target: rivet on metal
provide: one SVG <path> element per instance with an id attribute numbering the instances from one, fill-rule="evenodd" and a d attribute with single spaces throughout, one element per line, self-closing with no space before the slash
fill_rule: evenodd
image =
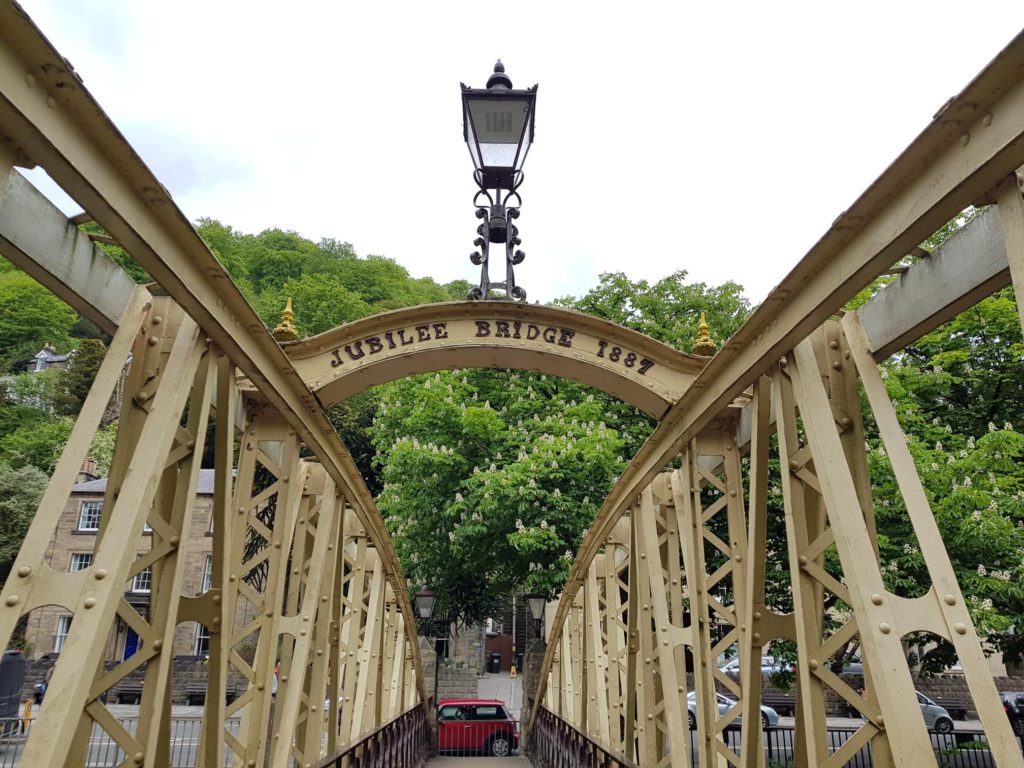
<path id="1" fill-rule="evenodd" d="M 26 578 L 31 574 L 32 570 L 29 566 L 23 566 L 18 569 L 18 576 L 22 578 Z"/>
<path id="2" fill-rule="evenodd" d="M 811 671 L 818 669 L 819 663 L 816 659 L 812 658 L 808 660 L 808 667 Z"/>
<path id="3" fill-rule="evenodd" d="M 18 595 L 9 595 L 6 599 L 6 605 L 11 607 L 15 606 L 19 601 Z"/>
<path id="4" fill-rule="evenodd" d="M 83 604 L 85 609 L 90 609 L 96 605 L 97 602 L 95 597 L 89 597 L 84 600 Z"/>
<path id="5" fill-rule="evenodd" d="M 841 370 L 842 366 L 842 362 L 838 360 L 834 361 L 833 360 L 832 367 L 836 370 Z"/>
<path id="6" fill-rule="evenodd" d="M 875 593 L 871 595 L 871 602 L 875 605 L 882 605 L 883 599 L 880 594 Z"/>
<path id="7" fill-rule="evenodd" d="M 889 634 L 891 631 L 891 626 L 887 623 L 883 622 L 879 624 L 879 631 L 883 634 Z"/>
<path id="8" fill-rule="evenodd" d="M 154 639 L 152 646 L 154 650 L 158 650 L 162 649 L 163 645 L 163 643 L 162 639 L 156 639 L 155 641 Z"/>
<path id="9" fill-rule="evenodd" d="M 946 594 L 943 599 L 946 604 L 952 606 L 956 604 L 956 598 L 951 594 Z"/>
<path id="10" fill-rule="evenodd" d="M 956 633 L 962 635 L 967 633 L 967 627 L 962 623 L 957 623 L 953 626 Z"/>
<path id="11" fill-rule="evenodd" d="M 807 557 L 803 555 L 802 555 L 798 557 L 798 562 L 801 567 L 803 567 L 807 566 L 809 561 Z"/>
<path id="12" fill-rule="evenodd" d="M 834 350 L 839 348 L 839 344 L 838 340 L 832 339 L 829 343 L 830 348 Z"/>

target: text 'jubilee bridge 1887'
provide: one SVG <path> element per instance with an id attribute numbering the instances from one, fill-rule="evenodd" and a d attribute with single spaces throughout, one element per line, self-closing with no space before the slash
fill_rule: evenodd
<path id="1" fill-rule="evenodd" d="M 683 354 L 614 324 L 551 307 L 488 300 L 418 307 L 366 319 L 299 342 L 278 344 L 186 219 L 62 58 L 15 3 L 0 4 L 0 253 L 114 337 L 0 597 L 0 637 L 7 643 L 22 617 L 44 606 L 58 605 L 75 617 L 20 762 L 24 766 L 84 766 L 93 729 L 103 729 L 119 746 L 123 765 L 169 766 L 171 643 L 178 623 L 196 621 L 210 629 L 205 715 L 195 759 L 200 766 L 420 765 L 428 756 L 430 709 L 407 585 L 381 516 L 323 409 L 371 386 L 419 372 L 464 367 L 522 368 L 572 378 L 613 394 L 658 419 L 658 426 L 613 488 L 582 544 L 557 607 L 532 707 L 523 709 L 524 752 L 535 765 L 766 765 L 761 719 L 761 648 L 777 638 L 795 641 L 797 726 L 790 756 L 800 766 L 841 766 L 868 748 L 875 766 L 927 766 L 941 759 L 922 718 L 901 637 L 927 630 L 956 648 L 993 765 L 1024 765 L 877 363 L 993 291 L 1011 284 L 1024 299 L 1024 206 L 1016 172 L 1024 163 L 1024 37 L 1012 41 L 841 216 L 711 361 Z M 101 416 L 132 356 L 93 563 L 71 574 L 50 569 L 45 553 Z M 904 598 L 885 589 L 878 555 L 860 393 L 876 423 L 932 583 L 920 597 Z M 200 456 L 210 439 L 214 454 L 212 588 L 196 598 L 181 595 Z M 782 614 L 765 603 L 767 488 L 774 483 L 783 490 L 793 612 Z M 918 261 L 859 311 L 840 312 L 846 302 L 965 208 L 992 205 L 935 253 Z M 91 218 L 153 277 L 156 284 L 137 286 L 75 226 Z M 103 695 L 129 674 L 143 675 L 139 717 L 131 730 L 114 718 Z M 70 221 L 27 182 L 17 168 L 41 166 L 86 213 Z M 825 695 L 842 697 L 864 719 L 838 749 L 826 739 Z M 852 639 L 861 644 L 865 687 L 855 691 L 823 662 Z M 119 620 L 140 637 L 139 651 L 119 665 L 103 665 L 106 638 Z M 153 569 L 150 602 L 144 616 L 124 599 L 124 584 L 146 567 Z M 828 630 L 822 616 L 829 595 L 851 608 L 844 624 Z M 712 662 L 728 647 L 738 648 L 740 675 L 727 677 Z M 133 543 L 148 524 L 153 547 L 138 561 Z M 226 704 L 227 680 L 241 675 L 246 686 Z M 614 347 L 634 356 L 631 367 L 600 353 Z M 739 703 L 723 712 L 715 704 L 716 687 Z M 695 731 L 690 733 L 687 691 L 695 691 Z M 823 566 L 829 552 L 839 559 L 841 579 Z"/>

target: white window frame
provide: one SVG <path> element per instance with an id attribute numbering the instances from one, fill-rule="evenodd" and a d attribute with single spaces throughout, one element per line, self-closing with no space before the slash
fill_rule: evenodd
<path id="1" fill-rule="evenodd" d="M 209 656 L 210 633 L 208 627 L 201 623 L 197 623 L 197 627 L 193 649 L 195 656 Z M 205 640 L 205 650 L 202 646 Z"/>
<path id="2" fill-rule="evenodd" d="M 212 587 L 213 564 L 212 559 L 212 554 L 207 554 L 202 580 L 200 594 L 203 594 L 209 591 Z"/>
<path id="3" fill-rule="evenodd" d="M 88 500 L 82 502 L 80 507 L 77 531 L 95 532 L 99 530 L 99 525 L 102 513 L 103 501 Z M 87 522 L 86 517 L 88 512 L 90 518 L 95 516 L 95 526 L 89 526 L 85 524 Z"/>
<path id="4" fill-rule="evenodd" d="M 152 582 L 152 572 L 151 567 L 147 567 L 133 577 L 130 591 L 133 593 L 147 594 L 151 592 Z"/>
<path id="5" fill-rule="evenodd" d="M 63 615 L 58 617 L 54 639 L 54 652 L 60 654 L 70 632 L 73 616 L 69 615 Z"/>
<path id="6" fill-rule="evenodd" d="M 76 572 L 85 570 L 93 564 L 93 552 L 86 552 L 84 553 L 72 553 L 70 557 L 69 566 L 69 572 Z"/>

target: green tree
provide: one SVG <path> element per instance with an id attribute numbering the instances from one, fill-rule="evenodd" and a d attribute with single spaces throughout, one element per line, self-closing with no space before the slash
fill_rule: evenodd
<path id="1" fill-rule="evenodd" d="M 552 594 L 561 588 L 582 538 L 615 480 L 653 428 L 651 420 L 631 406 L 578 383 L 538 374 L 496 370 L 466 370 L 425 375 L 383 386 L 371 433 L 382 490 L 377 501 L 394 536 L 403 565 L 416 585 L 426 580 L 438 595 L 438 615 L 468 624 L 486 618 L 512 592 L 522 589 Z M 720 324 L 715 330 L 720 339 L 734 331 L 750 310 L 734 284 L 717 287 L 686 284 L 683 272 L 653 284 L 630 281 L 621 274 L 603 275 L 601 284 L 581 299 L 564 298 L 560 303 L 608 317 L 685 348 L 693 339 L 701 309 Z"/>
<path id="2" fill-rule="evenodd" d="M 32 466 L 16 468 L 0 463 L 0 528 L 3 532 L 0 542 L 0 582 L 5 582 L 32 520 L 39 502 L 46 487 L 48 478 L 41 470 Z"/>
<path id="3" fill-rule="evenodd" d="M 977 628 L 991 650 L 1002 650 L 1009 661 L 1021 660 L 1024 649 L 1024 430 L 1024 380 L 1019 371 L 1024 354 L 1019 321 L 1011 289 L 1007 288 L 984 300 L 918 341 L 883 365 L 886 386 L 908 438 L 908 443 Z M 880 544 L 887 582 L 899 594 L 915 595 L 928 578 L 887 458 L 868 418 L 870 463 L 875 490 Z M 926 669 L 937 671 L 955 662 L 951 646 L 941 641 L 922 658 Z"/>
<path id="4" fill-rule="evenodd" d="M 70 417 L 61 417 L 56 419 L 50 419 L 24 423 L 0 437 L 0 463 L 5 463 L 15 468 L 35 466 L 47 475 L 51 474 L 69 436 L 74 423 Z"/>
<path id="5" fill-rule="evenodd" d="M 58 384 L 59 390 L 55 399 L 55 412 L 61 415 L 77 416 L 90 389 L 105 355 L 106 347 L 97 339 L 83 339 L 72 358 L 68 367 L 60 372 Z"/>
<path id="6" fill-rule="evenodd" d="M 681 350 L 689 350 L 696 336 L 700 313 L 705 312 L 714 338 L 719 344 L 733 334 L 747 318 L 751 310 L 749 302 L 742 294 L 742 286 L 730 281 L 718 286 L 686 282 L 687 272 L 680 270 L 650 285 L 646 280 L 632 281 L 623 273 L 603 273 L 596 287 L 580 298 L 567 297 L 556 301 L 557 305 L 564 306 L 629 327 Z"/>
<path id="7" fill-rule="evenodd" d="M 3 343 L 0 347 L 0 367 L 9 370 L 28 360 L 48 342 L 59 349 L 69 349 L 71 345 L 69 333 L 77 318 L 76 313 L 47 289 L 28 276 L 12 267 L 8 262 L 0 260 L 0 339 Z"/>

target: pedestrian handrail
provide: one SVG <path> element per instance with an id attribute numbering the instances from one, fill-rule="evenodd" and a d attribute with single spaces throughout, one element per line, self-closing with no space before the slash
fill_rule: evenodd
<path id="1" fill-rule="evenodd" d="M 532 765 L 539 768 L 635 768 L 634 764 L 624 756 L 599 745 L 569 723 L 541 706 L 527 745 L 527 753 Z M 926 763 L 944 768 L 977 768 L 995 765 L 983 731 L 974 729 L 959 729 L 949 733 L 930 732 L 935 757 L 933 763 Z M 794 764 L 796 732 L 794 727 L 784 726 L 765 730 L 763 734 L 765 757 L 773 765 L 789 767 Z M 836 752 L 857 732 L 858 727 L 828 727 L 827 732 L 829 754 Z M 844 764 L 848 768 L 873 768 L 871 745 L 865 745 Z M 729 729 L 721 737 L 728 742 L 738 745 L 741 731 Z M 692 750 L 692 767 L 697 768 L 696 750 Z"/>
<path id="2" fill-rule="evenodd" d="M 541 705 L 529 734 L 527 751 L 532 765 L 538 768 L 637 768 L 633 762 L 595 742 L 568 722 Z"/>
<path id="3" fill-rule="evenodd" d="M 422 705 L 417 705 L 397 717 L 363 736 L 336 754 L 318 762 L 315 768 L 417 768 L 425 764 L 428 754 L 428 728 L 425 710 Z"/>

